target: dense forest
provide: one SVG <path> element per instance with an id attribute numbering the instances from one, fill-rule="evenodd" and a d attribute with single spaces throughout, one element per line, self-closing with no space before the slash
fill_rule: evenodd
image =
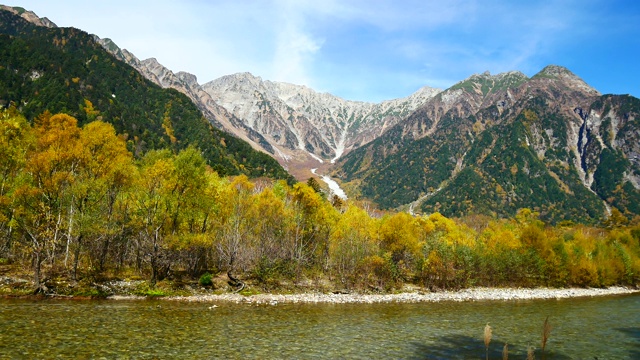
<path id="1" fill-rule="evenodd" d="M 313 180 L 291 186 L 285 180 L 251 179 L 244 175 L 223 177 L 207 164 L 201 151 L 191 146 L 178 151 L 152 149 L 135 158 L 122 135 L 118 135 L 112 125 L 96 119 L 81 126 L 73 116 L 43 112 L 31 124 L 13 107 L 0 112 L 0 266 L 31 275 L 36 292 L 49 290 L 62 277 L 72 285 L 135 276 L 147 279 L 150 288 L 186 278 L 196 280 L 208 274 L 228 276 L 231 287 L 249 284 L 264 291 L 278 289 L 282 285 L 313 281 L 323 289 L 353 289 L 361 291 L 390 291 L 408 284 L 434 289 L 476 286 L 582 286 L 637 285 L 640 279 L 640 223 L 637 219 L 631 223 L 617 211 L 599 228 L 563 222 L 552 227 L 539 220 L 536 212 L 522 208 L 512 220 L 473 216 L 453 220 L 436 213 L 416 217 L 404 212 L 383 214 L 373 210 L 365 204 L 328 199 Z"/>

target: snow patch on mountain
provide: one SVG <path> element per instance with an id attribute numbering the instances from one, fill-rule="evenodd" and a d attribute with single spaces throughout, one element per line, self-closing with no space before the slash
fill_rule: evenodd
<path id="1" fill-rule="evenodd" d="M 343 189 L 341 188 L 337 182 L 330 177 L 326 175 L 317 174 L 317 168 L 314 168 L 310 171 L 315 175 L 316 175 L 320 176 L 321 180 L 327 184 L 330 190 L 330 195 L 335 195 L 344 200 L 347 200 L 347 196 Z"/>

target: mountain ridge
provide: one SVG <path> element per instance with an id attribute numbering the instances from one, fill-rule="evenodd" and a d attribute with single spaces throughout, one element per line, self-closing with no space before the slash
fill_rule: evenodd
<path id="1" fill-rule="evenodd" d="M 391 100 L 376 104 L 358 101 L 345 100 L 329 93 L 319 93 L 305 86 L 264 80 L 249 73 L 239 73 L 224 76 L 207 83 L 202 86 L 217 102 L 239 118 L 244 119 L 249 127 L 261 126 L 260 132 L 264 134 L 272 133 L 271 142 L 282 150 L 305 150 L 324 160 L 334 160 L 353 147 L 369 141 L 379 135 L 375 132 L 376 128 L 382 131 L 400 120 L 401 116 L 385 116 L 384 111 L 404 104 L 406 114 L 417 106 L 414 99 L 431 97 L 440 90 L 424 88 L 407 98 Z"/>
<path id="2" fill-rule="evenodd" d="M 425 86 L 405 98 L 387 100 L 379 103 L 346 100 L 328 93 L 319 93 L 307 86 L 264 80 L 247 72 L 227 75 L 200 85 L 195 75 L 185 72 L 174 73 L 153 58 L 141 60 L 125 49 L 121 49 L 108 38 L 102 39 L 96 36 L 97 40 L 115 56 L 131 65 L 148 79 L 162 87 L 175 89 L 186 94 L 203 112 L 208 120 L 219 128 L 247 141 L 256 149 L 269 153 L 301 180 L 307 178 L 309 161 L 332 162 L 347 152 L 375 139 L 441 90 Z M 273 103 L 279 111 L 273 112 Z M 228 82 L 238 82 L 232 85 Z"/>
<path id="3" fill-rule="evenodd" d="M 630 218 L 640 213 L 635 202 L 640 200 L 640 172 L 638 136 L 639 100 L 630 96 L 602 95 L 569 70 L 558 65 L 549 65 L 530 78 L 515 72 L 496 75 L 475 74 L 438 94 L 428 103 L 371 143 L 347 155 L 339 161 L 333 173 L 354 193 L 373 200 L 384 208 L 404 208 L 421 212 L 439 211 L 448 216 L 461 216 L 471 213 L 482 213 L 494 216 L 513 216 L 520 207 L 532 207 L 548 221 L 575 220 L 583 222 L 599 222 L 615 207 Z"/>

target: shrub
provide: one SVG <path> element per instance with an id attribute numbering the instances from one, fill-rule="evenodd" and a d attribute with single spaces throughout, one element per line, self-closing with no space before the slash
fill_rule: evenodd
<path id="1" fill-rule="evenodd" d="M 212 276 L 209 272 L 205 272 L 199 279 L 199 284 L 202 286 L 211 286 L 213 285 Z"/>

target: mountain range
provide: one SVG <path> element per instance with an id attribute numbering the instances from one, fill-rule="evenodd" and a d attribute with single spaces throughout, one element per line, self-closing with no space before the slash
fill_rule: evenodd
<path id="1" fill-rule="evenodd" d="M 640 214 L 640 100 L 629 95 L 602 95 L 566 68 L 549 65 L 530 78 L 516 71 L 493 75 L 487 73 L 473 75 L 445 90 L 424 87 L 408 97 L 377 103 L 350 101 L 302 86 L 265 80 L 248 73 L 231 74 L 200 85 L 194 75 L 183 72 L 174 73 L 153 59 L 140 60 L 108 39 L 101 39 L 94 35 L 93 39 L 117 59 L 129 65 L 150 82 L 164 88 L 174 89 L 185 95 L 214 127 L 248 143 L 254 149 L 270 155 L 301 181 L 313 176 L 309 169 L 316 168 L 339 179 L 351 198 L 369 199 L 384 209 L 403 209 L 415 213 L 440 212 L 448 216 L 479 214 L 502 217 L 511 216 L 524 206 L 538 211 L 543 219 L 553 222 L 567 220 L 591 223 L 600 222 L 615 210 L 630 218 Z M 55 24 L 28 11 L 4 8 L 40 27 L 55 28 Z"/>
<path id="2" fill-rule="evenodd" d="M 442 90 L 426 87 L 405 98 L 386 101 L 378 104 L 345 100 L 327 93 L 318 93 L 304 86 L 263 80 L 249 73 L 241 73 L 225 76 L 202 85 L 198 84 L 196 76 L 185 72 L 174 73 L 160 64 L 153 58 L 141 61 L 125 49 L 120 49 L 110 39 L 95 38 L 116 57 L 134 67 L 149 80 L 162 87 L 175 89 L 184 93 L 201 109 L 209 121 L 218 127 L 250 143 L 254 148 L 270 154 L 299 179 L 303 180 L 311 176 L 309 168 L 333 162 L 347 152 L 372 141 Z"/>
<path id="3" fill-rule="evenodd" d="M 363 197 L 372 199 L 383 207 L 392 208 L 407 205 L 414 211 L 428 212 L 439 211 L 450 216 L 480 213 L 495 216 L 512 216 L 520 208 L 528 207 L 538 211 L 544 219 L 552 221 L 575 220 L 586 222 L 600 221 L 613 207 L 630 217 L 639 214 L 640 194 L 640 144 L 639 121 L 640 101 L 632 96 L 602 95 L 564 67 L 548 66 L 530 79 L 520 72 L 474 75 L 442 92 L 376 140 L 350 153 L 340 160 L 335 171 L 338 176 L 358 189 Z"/>

